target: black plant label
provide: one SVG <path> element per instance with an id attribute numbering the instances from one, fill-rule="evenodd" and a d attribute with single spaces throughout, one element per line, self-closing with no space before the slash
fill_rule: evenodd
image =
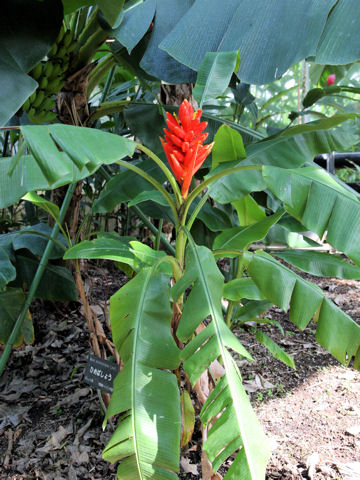
<path id="1" fill-rule="evenodd" d="M 119 371 L 119 367 L 117 364 L 101 358 L 91 354 L 89 354 L 88 359 L 85 370 L 84 375 L 83 381 L 88 384 L 100 390 L 108 393 L 112 393 L 113 389 L 113 383 L 114 379 Z"/>

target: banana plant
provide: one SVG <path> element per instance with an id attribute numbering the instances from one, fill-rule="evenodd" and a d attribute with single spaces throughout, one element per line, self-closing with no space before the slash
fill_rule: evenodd
<path id="1" fill-rule="evenodd" d="M 105 235 L 79 243 L 68 250 L 63 258 L 105 258 L 130 266 L 133 278 L 110 299 L 110 314 L 114 342 L 121 358 L 122 368 L 116 380 L 106 419 L 118 414 L 118 427 L 104 451 L 104 458 L 112 462 L 119 461 L 118 478 L 177 478 L 182 427 L 188 420 L 183 408 L 188 388 L 197 390 L 200 378 L 210 372 L 209 397 L 201 399 L 201 418 L 204 435 L 204 450 L 215 472 L 229 456 L 238 452 L 225 478 L 263 479 L 270 450 L 243 387 L 240 372 L 235 361 L 237 355 L 251 361 L 252 357 L 232 330 L 234 326 L 244 326 L 250 320 L 255 337 L 280 360 L 294 368 L 294 360 L 260 329 L 266 318 L 262 314 L 273 304 L 290 311 L 290 320 L 302 330 L 312 318 L 317 322 L 316 339 L 345 366 L 354 358 L 354 366 L 359 368 L 360 327 L 326 297 L 319 288 L 307 281 L 278 261 L 276 256 L 310 273 L 348 278 L 360 278 L 359 246 L 353 240 L 359 236 L 359 226 L 352 218 L 360 214 L 360 203 L 356 196 L 325 172 L 313 167 L 287 169 L 247 162 L 218 162 L 202 182 L 192 187 L 193 176 L 214 147 L 206 143 L 206 122 L 201 122 L 201 111 L 195 112 L 185 101 L 176 115 L 167 114 L 167 129 L 162 142 L 171 170 L 150 150 L 134 141 L 102 132 L 69 126 L 25 127 L 24 132 L 30 155 L 25 158 L 42 180 L 41 187 L 32 177 L 32 188 L 51 188 L 61 182 L 74 181 L 113 161 L 130 172 L 125 181 L 136 189 L 131 202 L 146 202 L 150 198 L 161 207 L 166 207 L 176 231 L 175 255 L 152 249 L 132 239 Z M 248 251 L 250 245 L 266 236 L 270 228 L 283 220 L 287 214 L 295 223 L 322 235 L 327 229 L 329 242 L 349 256 L 356 265 L 351 265 L 334 255 L 284 252 L 273 255 Z M 238 213 L 240 225 L 226 229 L 216 236 L 212 249 L 196 244 L 191 233 L 197 218 L 209 202 L 209 195 L 219 203 L 231 203 Z M 250 195 L 254 190 L 267 190 L 279 200 L 280 207 L 269 216 Z M 49 159 L 49 148 L 55 156 L 55 145 L 59 145 L 64 173 L 60 179 Z M 232 276 L 225 278 L 215 260 L 229 258 L 233 265 Z M 148 161 L 130 161 L 136 148 L 148 156 Z M 221 375 L 213 375 L 214 361 L 220 365 Z M 45 147 L 42 151 L 37 148 L 40 137 Z M 228 304 L 225 313 L 221 304 L 225 298 Z M 352 211 L 351 216 L 337 213 L 341 211 Z"/>
<path id="2" fill-rule="evenodd" d="M 233 332 L 233 327 L 250 328 L 256 339 L 267 347 L 274 356 L 291 367 L 295 366 L 293 358 L 268 337 L 261 327 L 267 322 L 264 312 L 273 304 L 290 311 L 290 321 L 303 330 L 312 318 L 316 323 L 316 337 L 319 343 L 345 365 L 353 361 L 356 368 L 360 368 L 360 326 L 323 295 L 320 289 L 279 262 L 277 258 L 313 274 L 334 275 L 344 278 L 360 278 L 359 222 L 353 221 L 360 216 L 360 203 L 357 197 L 324 171 L 312 166 L 300 168 L 300 157 L 286 168 L 275 166 L 273 149 L 280 151 L 291 144 L 291 135 L 263 141 L 248 151 L 248 157 L 239 161 L 236 156 L 243 148 L 239 133 L 223 128 L 219 133 L 213 167 L 205 178 L 196 184 L 193 180 L 215 146 L 207 141 L 207 122 L 201 121 L 202 111 L 195 111 L 185 100 L 177 115 L 167 113 L 167 127 L 162 143 L 170 168 L 147 147 L 130 139 L 97 130 L 63 125 L 21 127 L 28 154 L 2 159 L 1 199 L 3 206 L 15 201 L 29 191 L 48 189 L 75 182 L 113 163 L 128 171 L 121 200 L 137 205 L 151 200 L 174 224 L 176 241 L 167 252 L 153 249 L 133 239 L 106 235 L 82 242 L 67 250 L 64 259 L 91 258 L 107 258 L 128 266 L 132 279 L 110 299 L 110 314 L 113 339 L 122 362 L 105 420 L 118 414 L 118 426 L 103 455 L 106 460 L 119 463 L 118 478 L 178 478 L 180 448 L 189 441 L 194 426 L 193 401 L 201 407 L 204 456 L 216 472 L 229 456 L 235 458 L 225 476 L 227 480 L 242 478 L 254 480 L 264 478 L 269 454 L 269 444 L 259 425 L 243 386 L 236 356 L 252 361 L 252 356 Z M 248 250 L 252 243 L 264 238 L 272 227 L 293 218 L 293 228 L 312 230 L 320 236 L 327 232 L 327 241 L 351 259 L 352 265 L 333 255 L 318 253 L 284 251 L 273 255 Z M 214 222 L 209 212 L 224 212 L 226 206 L 238 214 L 238 225 L 230 224 L 214 237 L 213 248 L 195 243 L 192 233 L 198 217 L 210 225 Z M 252 194 L 266 190 L 276 201 L 276 210 L 263 209 Z M 305 142 L 316 126 L 301 126 L 296 132 Z M 231 274 L 220 271 L 217 263 L 218 258 L 231 264 Z M 117 179 L 113 176 L 103 198 L 112 203 L 110 184 Z M 232 155 L 227 141 L 222 141 L 222 135 L 232 140 L 236 154 Z M 199 386 L 205 377 L 209 391 L 204 395 Z M 137 150 L 148 158 L 131 160 Z M 257 160 L 261 155 L 268 160 L 264 166 Z M 210 206 L 210 197 L 218 206 Z"/>

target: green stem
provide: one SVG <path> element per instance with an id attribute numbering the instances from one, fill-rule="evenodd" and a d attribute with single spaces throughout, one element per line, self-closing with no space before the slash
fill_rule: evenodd
<path id="1" fill-rule="evenodd" d="M 138 217 L 139 217 L 146 227 L 156 235 L 158 235 L 159 230 L 156 228 L 144 214 L 138 206 L 135 205 L 131 207 L 136 213 Z M 164 246 L 167 252 L 171 255 L 175 255 L 175 249 L 162 234 L 160 234 L 160 240 L 161 242 Z"/>
<path id="2" fill-rule="evenodd" d="M 115 66 L 116 69 L 116 61 L 113 54 L 109 54 L 99 63 L 91 73 L 89 77 L 87 89 L 87 97 L 89 98 L 91 94 L 95 87 L 99 84 L 100 80 L 104 77 L 109 70 L 111 71 Z M 101 103 L 105 100 L 102 99 Z"/>
<path id="3" fill-rule="evenodd" d="M 121 101 L 117 101 L 105 102 L 100 105 L 99 106 L 89 117 L 86 124 L 90 124 L 96 120 L 106 115 L 111 115 L 118 112 L 122 111 L 124 107 L 130 103 L 130 101 L 128 100 L 119 100 Z"/>
<path id="4" fill-rule="evenodd" d="M 135 211 L 138 216 L 150 231 L 156 235 L 157 235 L 158 231 L 156 228 L 150 221 L 143 213 L 140 208 L 136 205 L 133 205 L 131 208 Z M 174 255 L 175 254 L 175 250 L 174 248 L 167 240 L 163 235 L 160 235 L 160 239 L 165 248 L 170 255 Z M 100 169 L 100 171 L 105 179 L 109 181 L 112 177 L 111 176 L 105 168 L 103 165 Z"/>
<path id="5" fill-rule="evenodd" d="M 25 302 L 8 339 L 0 359 L 0 375 L 1 377 L 12 349 L 20 330 L 36 291 L 46 267 L 54 244 L 53 240 L 55 240 L 59 232 L 59 225 L 56 223 L 53 228 L 51 235 L 41 259 L 28 293 Z M 69 185 L 65 198 L 60 211 L 59 222 L 63 222 L 72 197 L 77 183 L 74 183 Z"/>
<path id="6" fill-rule="evenodd" d="M 142 151 L 152 159 L 161 169 L 170 183 L 175 195 L 177 207 L 179 207 L 182 203 L 182 198 L 180 190 L 178 185 L 174 177 L 171 172 L 166 166 L 161 159 L 148 148 L 141 144 L 137 144 L 137 148 Z"/>
<path id="7" fill-rule="evenodd" d="M 186 228 L 190 231 L 193 224 L 198 214 L 203 206 L 206 202 L 209 197 L 209 193 L 206 193 L 201 199 L 191 215 L 189 220 L 186 226 Z"/>
<path id="8" fill-rule="evenodd" d="M 213 250 L 212 252 L 214 256 L 218 256 L 219 258 L 223 258 L 237 256 L 241 255 L 245 252 L 243 250 L 231 249 L 220 249 L 216 250 Z"/>
<path id="9" fill-rule="evenodd" d="M 160 183 L 156 181 L 153 177 L 134 165 L 128 162 L 121 160 L 117 160 L 116 163 L 129 169 L 133 171 L 144 178 L 150 183 L 164 196 L 168 203 L 172 211 L 174 216 L 175 225 L 176 229 L 179 225 L 179 218 L 177 210 L 174 202 L 170 194 L 164 189 Z"/>
<path id="10" fill-rule="evenodd" d="M 154 243 L 154 248 L 155 250 L 159 250 L 160 243 L 160 239 L 163 226 L 164 219 L 162 217 L 159 222 L 158 232 L 157 232 Z"/>

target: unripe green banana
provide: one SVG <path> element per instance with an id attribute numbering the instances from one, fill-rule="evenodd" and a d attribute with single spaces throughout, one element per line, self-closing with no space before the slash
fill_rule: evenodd
<path id="1" fill-rule="evenodd" d="M 37 90 L 37 94 L 35 99 L 33 103 L 32 102 L 32 107 L 37 108 L 41 105 L 44 100 L 45 96 L 45 94 L 43 90 Z"/>
<path id="2" fill-rule="evenodd" d="M 33 123 L 40 124 L 47 122 L 49 122 L 55 119 L 57 115 L 53 112 L 44 112 L 40 111 L 30 118 L 30 119 Z"/>
<path id="3" fill-rule="evenodd" d="M 35 115 L 35 111 L 36 112 L 34 107 L 31 107 L 27 113 L 28 113 L 28 115 L 29 119 Z"/>
<path id="4" fill-rule="evenodd" d="M 34 68 L 30 74 L 33 79 L 37 80 L 41 77 L 42 71 L 42 62 L 39 62 Z"/>
<path id="5" fill-rule="evenodd" d="M 65 34 L 65 30 L 63 25 L 62 25 L 57 37 L 55 41 L 55 44 L 59 45 L 62 41 L 63 38 Z"/>
<path id="6" fill-rule="evenodd" d="M 39 107 L 39 109 L 43 110 L 44 111 L 52 111 L 52 110 L 55 106 L 55 99 L 51 96 L 45 98 Z"/>
<path id="7" fill-rule="evenodd" d="M 64 35 L 64 36 L 62 40 L 62 46 L 64 46 L 67 50 L 73 40 L 73 35 L 71 30 L 67 30 Z"/>
<path id="8" fill-rule="evenodd" d="M 67 51 L 67 48 L 65 46 L 61 46 L 63 47 L 60 47 L 57 53 L 56 57 L 62 59 L 64 59 L 66 55 Z"/>
<path id="9" fill-rule="evenodd" d="M 56 43 L 55 42 L 51 49 L 48 53 L 48 55 L 47 53 L 48 58 L 55 57 L 57 53 L 58 48 L 58 44 Z"/>
<path id="10" fill-rule="evenodd" d="M 29 98 L 29 103 L 31 104 L 35 101 L 37 93 L 35 92 L 37 91 L 33 92 L 31 96 Z"/>
<path id="11" fill-rule="evenodd" d="M 47 77 L 42 77 L 39 82 L 39 88 L 43 90 L 46 90 L 47 87 L 49 82 Z"/>
<path id="12" fill-rule="evenodd" d="M 43 75 L 47 77 L 48 79 L 52 77 L 52 74 L 54 69 L 54 65 L 51 61 L 47 61 L 44 66 L 43 73 Z"/>
<path id="13" fill-rule="evenodd" d="M 24 103 L 22 107 L 23 111 L 27 112 L 26 111 L 30 108 L 30 102 L 29 97 Z"/>
<path id="14" fill-rule="evenodd" d="M 60 91 L 64 83 L 64 79 L 61 77 L 56 77 L 56 78 L 50 81 L 47 86 L 47 92 L 50 94 L 54 94 Z"/>
<path id="15" fill-rule="evenodd" d="M 52 78 L 59 76 L 62 72 L 63 71 L 62 66 L 58 63 L 53 63 L 53 67 Z"/>

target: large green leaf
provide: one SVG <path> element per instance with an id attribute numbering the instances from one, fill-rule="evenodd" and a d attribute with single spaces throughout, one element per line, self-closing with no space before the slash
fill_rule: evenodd
<path id="1" fill-rule="evenodd" d="M 204 247 L 197 247 L 189 237 L 184 276 L 176 283 L 172 290 L 173 298 L 177 298 L 193 283 L 192 290 L 186 301 L 177 333 L 180 339 L 185 340 L 194 334 L 196 327 L 210 314 L 211 321 L 184 349 L 181 354 L 184 361 L 184 368 L 193 384 L 214 359 L 221 357 L 226 374 L 218 383 L 202 410 L 201 417 L 203 423 L 210 425 L 215 420 L 208 433 L 204 448 L 215 470 L 236 450 L 241 447 L 240 451 L 225 477 L 227 479 L 247 478 L 252 480 L 264 478 L 266 465 L 269 455 L 267 439 L 262 432 L 243 387 L 240 373 L 228 350 L 230 348 L 242 355 L 251 358 L 239 341 L 224 322 L 221 309 L 221 301 L 223 285 L 223 278 L 216 264 L 211 251 Z M 239 477 L 240 471 L 244 476 Z"/>
<path id="2" fill-rule="evenodd" d="M 247 147 L 247 158 L 241 161 L 241 166 L 250 165 L 272 165 L 284 168 L 295 168 L 313 160 L 314 156 L 321 153 L 333 151 L 342 151 L 351 147 L 355 143 L 354 136 L 341 130 L 328 130 L 354 117 L 354 114 L 339 114 L 317 122 L 293 127 L 288 129 L 279 136 L 253 143 Z M 241 171 L 221 178 L 209 186 L 211 196 L 219 203 L 228 203 L 240 199 L 250 192 L 264 190 L 266 186 L 259 172 L 255 171 Z M 216 169 L 210 172 L 211 176 L 220 170 Z M 233 163 L 228 166 L 233 167 Z M 226 168 L 222 164 L 222 169 Z"/>
<path id="3" fill-rule="evenodd" d="M 64 260 L 81 258 L 92 259 L 103 259 L 114 260 L 114 261 L 127 263 L 130 261 L 134 261 L 134 256 L 130 251 L 128 239 L 118 238 L 119 239 L 111 238 L 106 238 L 100 237 L 90 241 L 87 240 L 79 243 L 68 250 L 64 256 Z"/>
<path id="4" fill-rule="evenodd" d="M 77 292 L 73 278 L 69 270 L 64 267 L 48 264 L 37 288 L 34 297 L 47 300 L 56 301 L 74 301 L 78 300 Z M 11 285 L 24 288 L 29 288 L 34 277 L 39 264 L 38 260 L 33 258 L 27 257 L 23 255 L 16 255 L 16 262 L 15 266 L 17 275 L 15 280 Z"/>
<path id="5" fill-rule="evenodd" d="M 59 124 L 44 126 L 27 126 L 22 128 L 28 146 L 32 155 L 21 156 L 20 159 L 12 158 L 0 158 L 0 209 L 16 202 L 29 191 L 51 189 L 83 179 L 93 173 L 103 164 L 111 164 L 127 156 L 132 156 L 136 146 L 135 142 L 119 136 L 93 129 Z M 62 152 L 58 151 L 55 142 L 61 146 Z M 9 176 L 9 170 L 14 167 L 13 173 Z"/>
<path id="6" fill-rule="evenodd" d="M 241 61 L 238 75 L 244 82 L 252 84 L 262 84 L 269 83 L 280 77 L 289 67 L 304 58 L 314 54 L 329 12 L 336 0 L 321 0 L 317 1 L 307 0 L 290 4 L 287 0 L 279 0 L 272 2 L 265 0 L 224 0 L 220 3 L 215 0 L 196 0 L 193 5 L 161 43 L 160 47 L 176 59 L 197 71 L 206 52 L 240 51 Z M 279 35 L 279 25 L 281 25 L 281 35 Z"/>
<path id="7" fill-rule="evenodd" d="M 360 44 L 358 36 L 358 25 L 356 20 L 360 15 L 360 3 L 356 0 L 338 0 L 329 17 L 321 36 L 316 53 L 315 62 L 321 64 L 331 64 L 335 65 L 351 63 L 360 59 Z"/>
<path id="8" fill-rule="evenodd" d="M 0 343 L 5 344 L 9 337 L 25 301 L 25 296 L 23 290 L 20 288 L 9 288 L 4 292 L 0 293 Z M 27 312 L 19 333 L 15 341 L 14 346 L 19 346 L 24 342 L 28 344 L 32 343 L 34 339 L 34 332 L 30 312 Z"/>
<path id="9" fill-rule="evenodd" d="M 0 20 L 0 46 L 1 56 L 0 61 L 1 81 L 0 104 L 0 126 L 5 125 L 37 87 L 37 82 L 30 78 L 27 74 L 46 54 L 51 48 L 59 32 L 63 16 L 62 4 L 60 0 L 45 0 L 41 2 L 34 0 L 13 0 L 2 3 L 2 10 Z"/>
<path id="10" fill-rule="evenodd" d="M 53 229 L 46 224 L 41 223 L 26 227 L 19 231 L 13 233 L 15 234 L 12 239 L 12 243 L 14 250 L 26 249 L 35 255 L 41 257 L 49 240 L 52 230 Z M 59 233 L 55 239 L 57 243 L 55 243 L 48 259 L 57 259 L 62 257 L 68 245 L 64 236 Z M 63 248 L 60 246 L 63 245 Z"/>
<path id="11" fill-rule="evenodd" d="M 360 342 L 360 327 L 350 317 L 324 296 L 322 290 L 315 285 L 303 279 L 298 275 L 264 252 L 260 252 L 256 254 L 248 253 L 244 254 L 246 266 L 248 272 L 264 296 L 286 311 L 290 306 L 290 320 L 301 329 L 305 328 L 314 315 L 318 322 L 316 336 L 318 342 L 343 364 L 348 364 L 359 348 Z"/>
<path id="12" fill-rule="evenodd" d="M 298 125 L 287 129 L 280 135 L 250 145 L 247 149 L 247 158 L 256 164 L 272 165 L 287 168 L 292 168 L 299 167 L 307 161 L 312 161 L 315 155 L 326 152 L 337 151 L 342 151 L 351 147 L 355 142 L 354 136 L 345 130 L 329 130 L 349 120 L 354 119 L 354 114 L 337 114 L 328 118 L 306 124 Z"/>
<path id="13" fill-rule="evenodd" d="M 194 0 L 157 0 L 156 5 L 156 11 L 154 25 L 151 34 L 150 40 L 145 53 L 139 65 L 149 74 L 170 83 L 195 82 L 195 72 L 178 62 L 164 51 L 159 48 L 159 44 L 162 40 L 173 28 L 182 17 L 192 4 Z"/>
<path id="14" fill-rule="evenodd" d="M 265 166 L 263 170 L 263 176 L 268 186 L 273 193 L 284 202 L 286 210 L 310 230 L 318 234 L 321 238 L 327 230 L 326 241 L 344 253 L 357 263 L 360 264 L 360 247 L 358 241 L 360 237 L 360 203 L 356 196 L 346 190 L 331 176 L 324 169 L 309 167 L 298 169 L 283 169 L 275 167 Z"/>
<path id="15" fill-rule="evenodd" d="M 97 0 L 98 5 L 105 17 L 110 26 L 113 26 L 116 22 L 123 8 L 125 1 L 126 0 L 107 1 L 109 0 Z"/>
<path id="16" fill-rule="evenodd" d="M 168 279 L 155 271 L 156 267 L 144 269 L 133 279 L 111 297 L 110 311 L 113 339 L 124 365 L 114 382 L 114 389 L 105 419 L 117 414 L 122 414 L 117 429 L 103 452 L 103 457 L 112 462 L 122 459 L 117 472 L 117 479 L 144 479 L 176 480 L 179 461 L 181 416 L 179 392 L 175 375 L 167 371 L 179 366 L 179 352 L 171 334 L 170 325 L 172 313 L 170 306 L 169 283 Z"/>
<path id="17" fill-rule="evenodd" d="M 215 250 L 220 249 L 234 249 L 241 250 L 245 248 L 253 242 L 263 239 L 266 235 L 271 227 L 272 226 L 277 223 L 284 213 L 284 210 L 279 210 L 278 212 L 270 216 L 266 217 L 258 222 L 244 227 L 235 227 L 224 231 L 216 237 L 213 247 Z"/>
<path id="18" fill-rule="evenodd" d="M 16 271 L 10 260 L 9 256 L 6 251 L 4 247 L 0 247 L 0 292 L 2 292 L 5 288 L 6 284 L 15 279 L 16 275 Z"/>
<path id="19" fill-rule="evenodd" d="M 75 259 L 79 258 L 94 259 L 105 259 L 112 260 L 119 263 L 129 265 L 135 271 L 137 271 L 145 266 L 152 266 L 167 254 L 163 251 L 157 251 L 146 245 L 133 240 L 133 237 L 124 237 L 112 238 L 100 236 L 92 241 L 83 241 L 68 250 L 64 255 L 64 259 Z M 158 270 L 171 276 L 172 272 L 171 266 L 167 263 L 161 263 Z"/>
<path id="20" fill-rule="evenodd" d="M 301 269 L 306 272 L 315 275 L 323 277 L 334 277 L 360 280 L 360 268 L 335 255 L 326 253 L 308 250 L 288 250 L 281 252 L 275 252 L 274 254 L 286 262 Z"/>
<path id="21" fill-rule="evenodd" d="M 195 98 L 199 104 L 200 108 L 202 108 L 203 103 L 216 98 L 224 92 L 228 86 L 232 75 L 237 64 L 238 54 L 237 50 L 232 52 L 207 52 L 199 68 L 196 83 L 193 92 Z"/>
<path id="22" fill-rule="evenodd" d="M 123 45 L 127 48 L 128 52 L 131 53 L 132 49 L 135 47 L 149 29 L 151 22 L 153 19 L 155 11 L 156 1 L 154 0 L 147 0 L 126 11 L 119 27 L 112 31 L 112 35 Z"/>

